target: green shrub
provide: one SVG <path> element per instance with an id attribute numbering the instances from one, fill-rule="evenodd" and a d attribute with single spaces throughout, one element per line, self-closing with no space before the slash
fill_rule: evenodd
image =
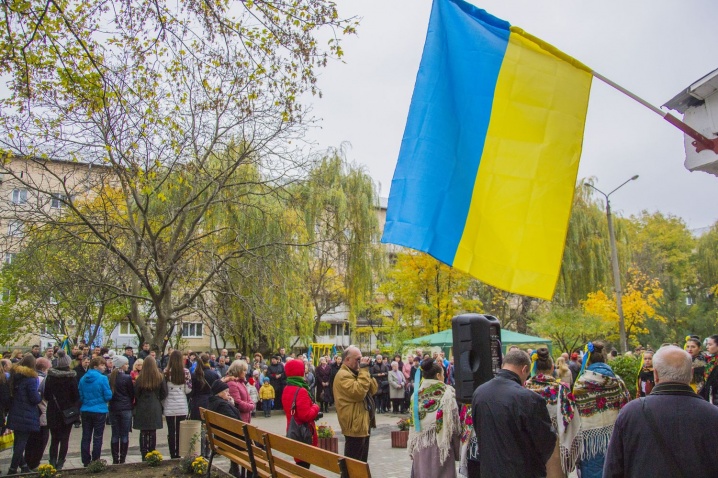
<path id="1" fill-rule="evenodd" d="M 100 473 L 106 470 L 107 468 L 107 464 L 106 460 L 102 459 L 98 459 L 98 460 L 93 461 L 87 466 L 87 470 L 91 472 L 92 473 Z"/>
<path id="2" fill-rule="evenodd" d="M 623 379 L 630 393 L 632 399 L 636 397 L 637 390 L 636 386 L 640 363 L 640 357 L 630 356 L 620 356 L 609 362 L 609 364 L 615 373 Z"/>

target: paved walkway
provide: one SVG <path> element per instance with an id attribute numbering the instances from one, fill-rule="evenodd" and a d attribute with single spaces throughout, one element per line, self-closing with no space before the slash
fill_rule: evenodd
<path id="1" fill-rule="evenodd" d="M 410 476 L 411 462 L 405 449 L 391 448 L 390 432 L 396 429 L 396 422 L 403 416 L 390 414 L 378 414 L 377 419 L 377 429 L 373 430 L 370 442 L 369 462 L 373 477 L 406 478 Z M 286 420 L 283 412 L 274 411 L 271 418 L 263 418 L 261 411 L 252 420 L 252 424 L 268 431 L 283 434 L 286 428 Z M 82 467 L 80 456 L 81 429 L 73 429 L 70 440 L 70 444 L 65 469 L 78 468 Z M 333 409 L 318 421 L 332 426 L 336 432 L 339 439 L 339 452 L 343 455 L 344 439 L 340 432 L 336 414 Z M 130 445 L 127 462 L 140 462 L 139 443 L 139 435 L 137 431 L 133 431 L 130 435 Z M 168 457 L 169 453 L 167 442 L 166 429 L 158 430 L 157 437 L 158 449 L 163 456 Z M 111 434 L 109 424 L 105 429 L 103 444 L 102 458 L 111 463 L 111 455 L 109 447 Z M 0 453 L 0 470 L 4 475 L 9 467 L 11 451 L 6 449 Z M 213 462 L 221 469 L 227 471 L 229 467 L 229 461 L 219 456 Z M 47 463 L 48 444 L 43 462 Z"/>

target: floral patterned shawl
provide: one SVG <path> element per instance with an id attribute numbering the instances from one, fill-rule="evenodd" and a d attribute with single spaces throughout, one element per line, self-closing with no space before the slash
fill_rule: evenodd
<path id="1" fill-rule="evenodd" d="M 552 422 L 558 433 L 561 462 L 564 472 L 569 473 L 574 469 L 581 451 L 580 418 L 576 411 L 576 403 L 569 386 L 552 376 L 539 373 L 527 381 L 524 387 L 541 395 L 547 403 L 547 409 Z"/>
<path id="2" fill-rule="evenodd" d="M 573 392 L 581 421 L 582 448 L 581 457 L 587 459 L 599 454 L 605 453 L 620 409 L 627 404 L 630 398 L 629 393 L 622 379 L 614 374 L 610 367 L 602 363 L 595 363 L 588 367 L 575 383 Z"/>
<path id="3" fill-rule="evenodd" d="M 414 451 L 433 446 L 438 446 L 441 466 L 445 462 L 452 445 L 452 439 L 460 433 L 458 408 L 453 387 L 437 380 L 429 379 L 424 379 L 418 391 L 418 402 L 420 431 L 416 431 L 413 412 L 410 419 L 411 423 L 408 445 L 409 456 L 413 456 Z M 411 410 L 414 406 L 414 400 L 412 396 Z"/>

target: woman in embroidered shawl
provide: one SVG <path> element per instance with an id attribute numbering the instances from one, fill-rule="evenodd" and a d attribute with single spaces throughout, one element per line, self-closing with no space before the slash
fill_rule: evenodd
<path id="1" fill-rule="evenodd" d="M 699 337 L 694 335 L 686 336 L 686 342 L 684 349 L 691 355 L 693 375 L 690 385 L 696 393 L 700 394 L 704 384 L 704 375 L 706 367 L 706 360 L 704 355 L 701 351 L 701 342 Z"/>
<path id="2" fill-rule="evenodd" d="M 706 363 L 704 374 L 704 385 L 699 394 L 705 399 L 715 405 L 718 405 L 718 335 L 712 335 L 706 339 L 706 353 L 704 354 Z"/>
<path id="3" fill-rule="evenodd" d="M 581 443 L 580 434 L 580 419 L 576 411 L 576 404 L 569 384 L 553 377 L 554 364 L 547 348 L 543 347 L 536 350 L 533 355 L 535 370 L 535 375 L 526 382 L 525 387 L 540 394 L 546 402 L 548 412 L 554 427 L 558 433 L 557 450 L 546 465 L 548 478 L 564 477 L 574 469 L 579 456 Z"/>
<path id="4" fill-rule="evenodd" d="M 456 462 L 459 457 L 459 439 L 461 431 L 454 387 L 444 384 L 443 367 L 431 357 L 421 362 L 422 381 L 418 391 L 418 399 L 415 404 L 413 396 L 410 409 L 411 419 L 408 447 L 408 453 L 413 460 L 411 478 L 456 478 Z"/>
<path id="5" fill-rule="evenodd" d="M 606 364 L 606 354 L 603 343 L 599 342 L 589 343 L 585 350 L 582 372 L 576 381 L 573 392 L 580 417 L 581 425 L 582 448 L 579 465 L 582 478 L 601 478 L 606 452 L 616 419 L 620 410 L 629 400 L 629 393 L 622 379 L 615 374 L 610 366 Z"/>

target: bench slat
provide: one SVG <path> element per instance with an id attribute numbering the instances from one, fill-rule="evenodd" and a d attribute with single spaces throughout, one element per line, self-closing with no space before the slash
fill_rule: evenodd
<path id="1" fill-rule="evenodd" d="M 325 478 L 320 472 L 326 470 L 340 475 L 344 478 L 371 478 L 369 464 L 346 457 L 272 433 L 261 430 L 254 426 L 204 409 L 199 409 L 205 420 L 209 441 L 213 451 L 217 454 L 224 456 L 250 471 L 254 469 L 260 478 Z M 292 458 L 287 459 L 273 454 L 273 450 L 306 462 L 320 470 L 309 470 L 296 464 Z"/>

